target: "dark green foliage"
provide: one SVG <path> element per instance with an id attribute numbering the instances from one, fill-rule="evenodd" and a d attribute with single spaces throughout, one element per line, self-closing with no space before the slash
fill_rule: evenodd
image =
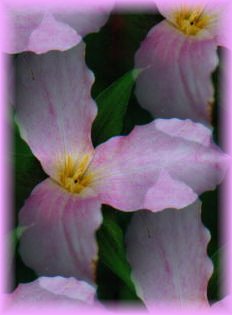
<path id="1" fill-rule="evenodd" d="M 109 274 L 113 274 L 117 276 L 117 284 L 118 290 L 117 294 L 121 293 L 120 292 L 120 288 L 126 288 L 127 294 L 130 299 L 137 299 L 134 286 L 132 282 L 130 277 L 131 269 L 127 261 L 126 256 L 126 251 L 124 241 L 124 236 L 123 229 L 119 224 L 119 219 L 118 213 L 119 212 L 108 206 L 103 206 L 103 212 L 104 218 L 103 223 L 97 234 L 97 238 L 99 246 L 99 258 L 98 278 L 102 280 L 99 282 L 98 289 L 98 293 L 99 297 L 105 299 L 104 294 L 102 294 L 104 287 L 108 281 Z M 106 270 L 107 277 L 105 279 L 105 275 L 101 270 Z"/>
<path id="2" fill-rule="evenodd" d="M 96 99 L 98 107 L 98 114 L 94 122 L 92 130 L 92 138 L 95 145 L 99 144 L 105 141 L 114 136 L 119 135 L 122 131 L 123 127 L 124 119 L 126 113 L 129 100 L 134 83 L 140 71 L 138 70 L 132 70 L 124 75 L 124 76 L 115 82 L 102 92 Z"/>

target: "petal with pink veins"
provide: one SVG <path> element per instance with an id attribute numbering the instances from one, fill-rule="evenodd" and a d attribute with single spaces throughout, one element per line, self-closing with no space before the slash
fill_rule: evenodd
<path id="1" fill-rule="evenodd" d="M 94 80 L 92 72 L 90 72 L 85 63 L 85 44 L 81 43 L 76 47 L 66 52 L 51 52 L 40 56 L 30 53 L 24 54 L 18 58 L 16 76 L 16 114 L 22 137 L 29 145 L 33 153 L 40 161 L 45 171 L 55 180 L 59 180 L 59 170 L 64 163 L 68 156 L 72 157 L 73 163 L 81 160 L 84 155 L 88 155 L 90 160 L 93 153 L 93 148 L 91 140 L 91 127 L 97 112 L 97 108 L 95 103 L 91 97 L 90 91 Z"/>
<path id="2" fill-rule="evenodd" d="M 207 128 L 189 120 L 183 121 L 175 119 L 167 120 L 158 119 L 147 125 L 135 127 L 133 131 L 127 136 L 123 136 L 115 137 L 100 145 L 96 148 L 96 152 L 87 172 L 93 173 L 93 179 L 91 186 L 98 194 L 102 203 L 111 205 L 116 208 L 126 211 L 131 211 L 146 208 L 152 211 L 156 211 L 161 210 L 169 206 L 180 208 L 192 203 L 197 197 L 197 195 L 205 191 L 214 189 L 222 180 L 228 165 L 228 157 L 220 151 L 220 149 L 210 141 L 210 130 Z M 171 202 L 171 190 L 175 190 L 175 197 Z M 170 190 L 168 195 L 166 184 Z M 153 192 L 157 198 L 152 198 Z M 181 198 L 184 191 L 185 197 Z M 162 201 L 157 199 L 162 196 Z"/>
<path id="3" fill-rule="evenodd" d="M 28 46 L 27 50 L 35 52 L 39 54 L 49 51 L 51 46 L 53 47 L 53 50 L 59 50 L 63 51 L 71 48 L 77 44 L 81 41 L 81 37 L 67 24 L 60 22 L 56 21 L 52 14 L 48 13 L 44 14 L 43 18 L 39 26 L 35 30 L 31 32 L 30 37 L 28 42 Z"/>
<path id="4" fill-rule="evenodd" d="M 160 13 L 173 25 L 177 26 L 175 13 L 181 10 L 186 9 L 190 9 L 194 10 L 199 9 L 205 15 L 210 17 L 209 23 L 205 26 L 205 36 L 214 37 L 217 43 L 217 44 L 228 48 L 231 48 L 228 31 L 229 30 L 231 10 L 232 8 L 231 1 L 227 0 L 187 0 L 178 3 L 174 0 L 155 0 L 155 3 Z"/>
<path id="5" fill-rule="evenodd" d="M 68 6 L 63 7 L 62 10 L 56 10 L 54 7 L 53 14 L 57 20 L 66 23 L 76 30 L 79 35 L 83 37 L 90 33 L 99 31 L 101 27 L 106 23 L 109 16 L 109 12 L 113 9 L 114 1 L 109 1 L 108 3 L 100 4 L 96 2 L 88 5 L 87 2 L 83 7 L 79 6 L 78 11 L 76 7 Z"/>
<path id="6" fill-rule="evenodd" d="M 229 2 L 228 0 L 220 0 L 222 1 L 214 0 L 186 0 L 179 2 L 179 3 L 174 0 L 154 0 L 155 3 L 160 13 L 168 20 L 172 22 L 172 15 L 173 11 L 183 8 L 200 8 L 204 9 L 204 11 L 212 13 L 221 13 L 223 12 L 223 8 L 225 8 Z"/>
<path id="7" fill-rule="evenodd" d="M 196 200 L 198 196 L 193 192 L 191 188 L 182 182 L 177 180 L 173 180 L 167 171 L 161 171 L 156 184 L 151 187 L 148 191 L 145 198 L 144 204 L 144 208 L 149 209 L 152 204 L 152 209 L 154 212 L 162 210 L 166 208 L 176 208 L 178 209 L 183 208 Z"/>
<path id="8" fill-rule="evenodd" d="M 50 3 L 37 5 L 33 5 L 22 3 L 17 3 L 10 1 L 5 1 L 4 6 L 7 25 L 9 35 L 4 45 L 4 51 L 8 53 L 17 53 L 25 51 L 32 51 L 38 54 L 47 52 L 51 50 L 59 50 L 63 51 L 72 48 L 80 42 L 81 38 L 89 33 L 96 32 L 106 23 L 109 13 L 113 6 L 113 4 L 109 5 L 90 5 L 83 3 L 75 4 L 75 6 L 67 0 L 64 4 Z"/>
<path id="9" fill-rule="evenodd" d="M 20 253 L 25 264 L 41 275 L 61 275 L 66 277 L 73 276 L 87 281 L 94 282 L 97 256 L 97 246 L 95 236 L 96 231 L 102 222 L 101 207 L 100 203 L 91 189 L 87 189 L 78 195 L 72 194 L 68 192 L 49 179 L 47 179 L 35 187 L 19 214 L 19 224 L 28 227 L 22 236 L 20 246 Z"/>
<path id="10" fill-rule="evenodd" d="M 167 209 L 161 213 L 151 213 L 147 211 L 139 212 L 134 215 L 128 229 L 126 239 L 128 258 L 132 268 L 132 277 L 136 286 L 137 292 L 140 297 L 149 309 L 162 306 L 189 307 L 208 308 L 207 293 L 207 285 L 213 269 L 212 263 L 207 256 L 207 245 L 210 238 L 209 233 L 203 225 L 201 221 L 201 201 L 196 201 L 195 203 L 180 211 L 172 209 Z"/>
<path id="11" fill-rule="evenodd" d="M 214 91 L 211 79 L 211 75 L 218 65 L 217 46 L 215 39 L 211 37 L 202 39 L 188 37 L 183 34 L 166 21 L 163 21 L 152 28 L 145 40 L 142 43 L 135 57 L 135 66 L 139 68 L 146 68 L 138 77 L 136 87 L 136 95 L 141 106 L 149 111 L 156 117 L 162 117 L 164 118 L 175 117 L 184 119 L 187 118 L 209 124 L 212 113 L 212 108 L 214 101 Z"/>
<path id="12" fill-rule="evenodd" d="M 67 307 L 65 308 L 75 307 L 83 305 L 93 305 L 95 297 L 96 289 L 91 285 L 86 282 L 78 280 L 72 277 L 68 278 L 65 278 L 58 276 L 54 277 L 41 277 L 34 281 L 30 283 L 23 283 L 18 285 L 18 286 L 12 293 L 8 295 L 6 300 L 8 307 L 34 307 L 49 306 L 55 305 L 61 307 Z"/>
<path id="13" fill-rule="evenodd" d="M 168 135 L 177 137 L 182 138 L 188 141 L 192 141 L 200 144 L 205 146 L 209 146 L 212 141 L 212 129 L 207 128 L 203 125 L 199 123 L 195 123 L 188 120 L 183 121 L 178 119 L 172 119 L 166 120 L 162 119 L 158 119 L 157 121 L 156 119 L 156 126 L 158 130 L 163 132 L 167 134 Z"/>
<path id="14" fill-rule="evenodd" d="M 4 3 L 5 7 L 4 13 L 5 21 L 5 25 L 8 29 L 8 33 L 3 46 L 3 51 L 7 53 L 12 54 L 19 53 L 29 49 L 27 48 L 29 40 L 32 31 L 39 27 L 40 23 L 42 22 L 43 16 L 38 8 L 34 8 L 29 10 L 25 8 L 21 10 L 17 9 L 18 8 L 8 6 L 8 4 Z"/>

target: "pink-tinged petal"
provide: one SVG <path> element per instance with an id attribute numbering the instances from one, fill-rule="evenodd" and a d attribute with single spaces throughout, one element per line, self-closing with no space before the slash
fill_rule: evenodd
<path id="1" fill-rule="evenodd" d="M 165 171 L 161 171 L 156 184 L 149 189 L 146 195 L 144 203 L 144 208 L 150 209 L 151 205 L 154 212 L 162 210 L 166 208 L 183 208 L 196 200 L 198 196 L 193 192 L 191 188 L 182 182 L 177 180 L 173 180 L 169 174 Z"/>
<path id="2" fill-rule="evenodd" d="M 161 213 L 152 213 L 145 211 L 137 213 L 133 216 L 132 220 L 129 226 L 126 239 L 128 258 L 132 268 L 132 275 L 138 294 L 148 308 L 171 305 L 178 307 L 190 306 L 201 307 L 208 307 L 207 294 L 207 285 L 211 275 L 213 267 L 211 262 L 207 256 L 207 245 L 210 238 L 208 230 L 202 225 L 201 218 L 201 203 L 197 200 L 195 203 L 181 211 L 171 209 L 167 209 Z"/>
<path id="3" fill-rule="evenodd" d="M 12 54 L 21 52 L 27 50 L 27 47 L 31 32 L 39 26 L 42 20 L 43 16 L 39 10 L 34 8 L 29 10 L 25 9 L 21 11 L 15 8 L 9 6 L 5 2 L 5 9 L 4 13 L 6 21 L 6 25 L 8 28 L 8 35 L 5 41 L 4 52 Z"/>
<path id="4" fill-rule="evenodd" d="M 156 125 L 157 129 L 167 134 L 168 135 L 177 137 L 181 138 L 198 143 L 205 146 L 210 146 L 210 142 L 212 141 L 212 130 L 199 123 L 195 123 L 188 120 L 183 121 L 178 119 L 171 119 L 169 120 L 159 119 L 157 120 L 156 121 Z"/>
<path id="5" fill-rule="evenodd" d="M 161 14 L 168 20 L 173 23 L 173 19 L 172 12 L 184 7 L 195 7 L 200 5 L 201 6 L 205 7 L 206 3 L 210 1 L 204 0 L 186 0 L 178 2 L 177 2 L 174 0 L 154 0 L 155 3 L 160 13 Z"/>
<path id="6" fill-rule="evenodd" d="M 83 4 L 73 7 L 71 3 L 61 4 L 44 3 L 39 5 L 34 5 L 19 3 L 11 3 L 11 1 L 6 1 L 4 5 L 6 20 L 9 30 L 9 35 L 4 47 L 5 52 L 12 53 L 17 53 L 25 51 L 32 51 L 39 54 L 52 50 L 59 50 L 63 51 L 71 48 L 80 42 L 82 36 L 92 32 L 97 32 L 106 22 L 113 5 L 114 4 L 102 6 L 97 4 L 89 6 Z"/>
<path id="7" fill-rule="evenodd" d="M 99 197 L 103 203 L 112 205 L 114 207 L 126 211 L 132 211 L 145 208 L 153 211 L 157 211 L 168 206 L 180 208 L 193 202 L 198 197 L 196 195 L 208 190 L 214 189 L 217 184 L 221 182 L 225 173 L 228 163 L 228 157 L 221 152 L 209 139 L 210 132 L 207 128 L 189 120 L 183 121 L 175 119 L 165 120 L 158 119 L 147 125 L 135 127 L 133 131 L 127 136 L 123 136 L 115 137 L 97 147 L 95 154 L 88 171 L 93 174 L 92 188 L 99 193 Z M 157 198 L 161 195 L 163 199 L 166 193 L 163 203 Z M 171 201 L 171 190 L 176 193 Z M 154 192 L 157 199 L 151 197 Z M 176 126 L 180 130 L 173 131 Z M 185 197 L 181 197 L 184 191 Z"/>
<path id="8" fill-rule="evenodd" d="M 156 117 L 162 117 L 167 118 L 172 117 L 183 118 L 190 118 L 195 121 L 209 123 L 211 119 L 212 107 L 214 100 L 214 91 L 211 78 L 213 72 L 218 64 L 217 47 L 215 38 L 200 39 L 187 37 L 167 22 L 163 21 L 154 27 L 142 43 L 135 57 L 135 66 L 139 68 L 146 68 L 140 75 L 137 80 L 136 89 L 136 95 L 141 106 L 149 111 Z"/>
<path id="9" fill-rule="evenodd" d="M 35 30 L 31 32 L 27 48 L 27 50 L 35 52 L 39 54 L 44 53 L 52 49 L 55 50 L 59 50 L 63 51 L 71 48 L 77 44 L 81 41 L 81 37 L 67 24 L 60 22 L 56 21 L 53 16 L 49 13 L 44 15 L 42 20 L 39 26 Z"/>
<path id="10" fill-rule="evenodd" d="M 80 281 L 72 277 L 68 278 L 58 277 L 41 277 L 34 281 L 30 283 L 21 284 L 16 288 L 14 292 L 9 295 L 8 300 L 8 306 L 18 307 L 20 306 L 35 307 L 49 305 L 53 304 L 57 306 L 73 307 L 87 304 L 88 305 L 93 305 L 95 297 L 96 290 L 94 287 L 83 281 Z"/>
<path id="11" fill-rule="evenodd" d="M 77 299 L 81 301 L 85 302 L 89 304 L 93 304 L 96 291 L 94 287 L 83 281 L 77 281 L 77 279 L 70 277 L 72 278 L 65 278 L 57 276 L 57 277 L 52 278 L 48 277 L 42 277 L 38 279 L 40 287 L 54 294 L 67 296 L 68 298 Z"/>
<path id="12" fill-rule="evenodd" d="M 231 35 L 230 37 L 232 26 L 231 16 L 232 12 L 232 5 L 231 1 L 227 2 L 226 2 L 220 10 L 220 19 L 218 23 L 216 35 L 217 44 L 220 46 L 225 47 L 231 50 Z"/>
<path id="13" fill-rule="evenodd" d="M 205 14 L 212 17 L 211 22 L 207 27 L 207 32 L 213 36 L 211 37 L 215 37 L 217 44 L 231 49 L 229 31 L 231 23 L 231 17 L 230 19 L 232 7 L 231 1 L 227 0 L 187 0 L 178 3 L 174 0 L 154 0 L 157 6 L 160 13 L 171 23 L 175 24 L 175 16 L 174 12 L 183 8 L 202 8 Z"/>
<path id="14" fill-rule="evenodd" d="M 54 8 L 53 13 L 56 19 L 65 23 L 66 23 L 76 30 L 77 33 L 83 37 L 89 33 L 98 32 L 102 26 L 106 23 L 109 16 L 109 12 L 112 10 L 114 1 L 110 1 L 106 4 L 102 5 L 96 2 L 87 7 L 79 8 L 69 6 L 64 7 L 59 11 Z"/>
<path id="15" fill-rule="evenodd" d="M 24 206 L 19 213 L 19 225 L 28 227 L 21 239 L 20 248 L 20 253 L 25 264 L 41 275 L 61 275 L 67 277 L 73 276 L 84 280 L 93 282 L 95 275 L 95 266 L 97 258 L 97 246 L 95 236 L 96 231 L 99 227 L 102 221 L 101 211 L 100 209 L 101 205 L 91 190 L 86 190 L 78 195 L 68 193 L 59 186 L 49 179 L 47 179 L 40 184 L 33 190 L 31 195 L 26 201 Z"/>
<path id="16" fill-rule="evenodd" d="M 175 16 L 173 13 L 184 8 L 202 8 L 205 14 L 212 17 L 210 22 L 206 29 L 206 33 L 211 36 L 215 38 L 218 45 L 226 47 L 231 49 L 230 37 L 231 21 L 231 14 L 232 6 L 231 1 L 227 0 L 220 0 L 222 1 L 214 0 L 186 0 L 182 3 L 178 3 L 174 0 L 155 0 L 157 6 L 160 13 L 170 22 L 175 25 Z"/>
<path id="17" fill-rule="evenodd" d="M 68 155 L 71 156 L 74 162 L 79 161 L 87 154 L 91 157 L 93 150 L 91 139 L 91 127 L 97 112 L 96 103 L 92 100 L 90 92 L 93 81 L 93 74 L 90 72 L 85 63 L 85 44 L 81 42 L 78 46 L 66 52 L 51 52 L 40 56 L 30 53 L 18 57 L 17 66 L 16 91 L 16 114 L 22 137 L 29 145 L 33 153 L 40 161 L 45 171 L 54 179 L 58 180 L 58 169 L 65 163 L 65 159 Z"/>
<path id="18" fill-rule="evenodd" d="M 15 105 L 15 71 L 14 58 L 10 55 L 6 55 L 6 54 L 4 55 L 5 65 L 6 78 L 5 81 L 6 81 L 5 85 L 6 101 L 9 106 L 10 104 L 10 107 L 14 107 Z"/>
<path id="19" fill-rule="evenodd" d="M 206 14 L 217 14 L 219 19 L 220 19 L 220 14 L 222 14 L 226 7 L 228 7 L 230 1 L 226 0 L 219 0 L 221 1 L 215 0 L 186 0 L 179 2 L 174 1 L 176 0 L 154 0 L 155 3 L 159 11 L 165 18 L 171 22 L 174 22 L 173 17 L 173 12 L 185 8 L 202 8 Z"/>

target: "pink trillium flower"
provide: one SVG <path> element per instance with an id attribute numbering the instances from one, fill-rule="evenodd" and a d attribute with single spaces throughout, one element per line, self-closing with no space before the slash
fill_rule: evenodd
<path id="1" fill-rule="evenodd" d="M 71 48 L 80 43 L 82 37 L 90 33 L 99 31 L 100 27 L 104 25 L 108 18 L 108 14 L 113 4 L 106 6 L 91 3 L 91 6 L 79 1 L 74 4 L 67 1 L 62 5 L 55 3 L 35 3 L 29 4 L 22 1 L 17 3 L 9 0 L 4 2 L 6 23 L 8 27 L 8 33 L 5 39 L 5 52 L 10 53 L 17 53 L 25 51 L 32 51 L 38 54 L 46 52 L 50 50 L 58 50 L 63 51 Z"/>
<path id="2" fill-rule="evenodd" d="M 33 308 L 53 306 L 59 307 L 64 307 L 70 310 L 70 308 L 74 309 L 80 306 L 92 306 L 96 303 L 95 300 L 96 289 L 92 286 L 86 282 L 78 280 L 74 278 L 65 278 L 58 276 L 56 277 L 41 277 L 30 283 L 19 284 L 17 288 L 10 294 L 6 296 L 5 307 L 10 310 L 15 309 L 19 310 L 19 307 Z"/>
<path id="3" fill-rule="evenodd" d="M 97 113 L 97 108 L 89 93 L 95 77 L 86 67 L 84 58 L 85 50 L 84 42 L 65 52 L 51 52 L 40 56 L 30 53 L 17 57 L 16 114 L 22 137 L 29 145 L 34 155 L 38 158 L 49 177 L 34 188 L 19 214 L 20 225 L 28 227 L 22 236 L 20 250 L 24 262 L 39 274 L 72 276 L 89 281 L 94 281 L 95 266 L 97 258 L 97 248 L 95 233 L 102 221 L 101 204 L 107 204 L 123 211 L 133 211 L 145 208 L 155 212 L 169 207 L 182 208 L 196 200 L 198 195 L 204 191 L 214 189 L 224 176 L 227 158 L 216 145 L 212 143 L 211 131 L 202 125 L 189 120 L 183 121 L 177 119 L 165 120 L 159 119 L 143 126 L 138 126 L 127 136 L 114 137 L 94 149 L 91 140 L 91 127 Z"/>
<path id="4" fill-rule="evenodd" d="M 201 203 L 198 199 L 196 202 L 180 211 L 172 209 L 167 209 L 161 213 L 150 213 L 146 211 L 141 212 L 134 215 L 128 229 L 126 240 L 127 245 L 128 259 L 132 268 L 132 278 L 135 284 L 138 296 L 143 300 L 147 308 L 151 310 L 167 307 L 171 307 L 175 309 L 203 309 L 207 310 L 210 306 L 207 297 L 207 289 L 208 283 L 213 271 L 213 266 L 211 261 L 207 255 L 207 246 L 210 239 L 209 231 L 204 227 L 201 221 Z M 221 307 L 226 305 L 226 299 L 218 303 L 214 304 L 214 308 L 219 310 Z"/>
<path id="5" fill-rule="evenodd" d="M 138 100 L 142 107 L 148 110 L 155 117 L 176 117 L 184 119 L 189 118 L 193 120 L 209 124 L 211 120 L 212 113 L 212 109 L 214 102 L 214 90 L 211 77 L 218 64 L 217 45 L 229 45 L 226 41 L 226 30 L 227 20 L 225 12 L 229 10 L 225 2 L 188 0 L 179 2 L 170 0 L 156 0 L 157 7 L 165 19 L 151 29 L 136 54 L 135 59 L 135 66 L 140 68 L 145 68 L 138 79 L 136 87 L 136 93 Z"/>

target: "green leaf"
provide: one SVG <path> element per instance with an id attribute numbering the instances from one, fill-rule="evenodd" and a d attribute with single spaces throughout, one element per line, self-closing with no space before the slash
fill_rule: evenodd
<path id="1" fill-rule="evenodd" d="M 14 143 L 13 162 L 15 181 L 15 187 L 16 209 L 19 210 L 22 206 L 25 200 L 29 195 L 34 187 L 40 182 L 47 177 L 43 171 L 41 166 L 39 162 L 33 155 L 29 147 L 24 140 L 20 137 L 19 130 L 17 124 L 13 122 Z"/>
<path id="2" fill-rule="evenodd" d="M 220 248 L 210 257 L 213 263 L 214 267 L 213 275 L 212 276 L 209 282 L 208 289 L 208 295 L 210 300 L 217 300 L 221 299 L 221 293 L 222 285 L 224 282 L 222 270 L 222 261 L 224 258 L 225 253 L 227 250 L 228 245 L 225 245 Z"/>
<path id="3" fill-rule="evenodd" d="M 16 227 L 13 231 L 12 229 L 10 236 L 11 242 L 11 250 L 13 254 L 15 251 L 15 249 L 22 235 L 27 228 L 28 227 L 24 227 L 18 226 L 20 227 Z"/>
<path id="4" fill-rule="evenodd" d="M 13 123 L 13 127 L 12 125 L 14 137 L 14 157 L 33 157 L 33 155 L 29 147 L 23 139 L 21 138 L 19 129 L 17 124 L 14 120 Z"/>
<path id="5" fill-rule="evenodd" d="M 120 134 L 123 128 L 124 117 L 126 113 L 129 100 L 135 81 L 137 77 L 141 71 L 136 69 L 131 71 L 127 73 L 122 77 L 111 85 L 101 93 L 97 96 L 96 100 L 98 107 L 98 114 L 94 122 L 92 131 L 92 135 L 93 143 L 96 145 L 103 142 L 112 137 Z"/>
<path id="6" fill-rule="evenodd" d="M 104 220 L 100 230 L 98 231 L 97 235 L 99 247 L 99 254 L 101 262 L 103 263 L 115 274 L 125 283 L 128 289 L 132 291 L 135 296 L 135 289 L 130 277 L 131 269 L 127 261 L 126 257 L 126 253 L 124 245 L 123 233 L 121 229 L 116 220 L 116 216 L 108 215 L 104 217 Z"/>

